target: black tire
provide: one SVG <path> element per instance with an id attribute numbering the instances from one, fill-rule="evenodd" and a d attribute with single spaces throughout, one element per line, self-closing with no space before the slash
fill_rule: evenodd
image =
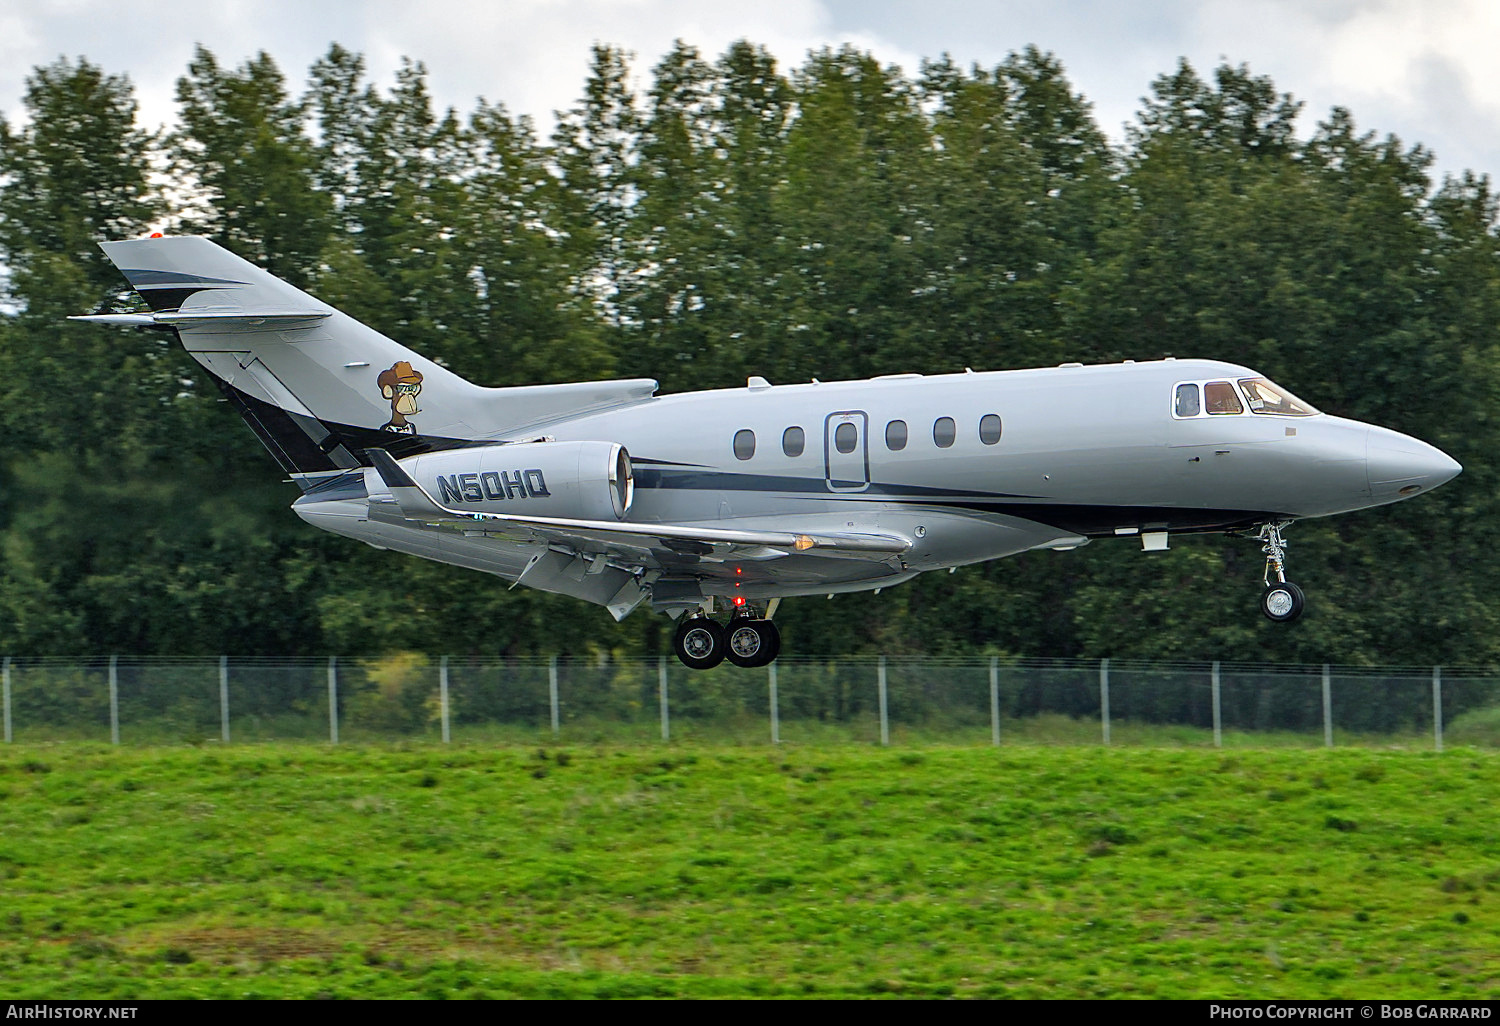
<path id="1" fill-rule="evenodd" d="M 1271 583 L 1261 597 L 1261 609 L 1265 616 L 1274 622 L 1285 623 L 1294 621 L 1302 614 L 1305 601 L 1303 593 L 1298 586 L 1290 582 Z"/>
<path id="2" fill-rule="evenodd" d="M 744 668 L 753 668 L 767 665 L 779 655 L 780 643 L 779 630 L 771 620 L 747 618 L 736 618 L 725 628 L 726 656 L 734 665 Z"/>
<path id="3" fill-rule="evenodd" d="M 724 628 L 715 621 L 705 616 L 686 617 L 679 625 L 673 639 L 674 651 L 681 662 L 690 669 L 703 670 L 717 666 L 725 657 L 726 649 Z"/>
<path id="4" fill-rule="evenodd" d="M 762 666 L 767 665 L 778 657 L 781 646 L 781 639 L 779 629 L 773 621 L 767 619 L 759 621 L 766 636 L 766 648 L 757 665 Z"/>

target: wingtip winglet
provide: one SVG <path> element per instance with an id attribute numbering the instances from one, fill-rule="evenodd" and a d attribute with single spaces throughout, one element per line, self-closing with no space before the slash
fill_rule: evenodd
<path id="1" fill-rule="evenodd" d="M 407 518 L 419 520 L 463 518 L 463 515 L 442 506 L 427 491 L 421 487 L 387 450 L 376 448 L 364 449 L 365 455 L 395 499 L 402 512 Z"/>
<path id="2" fill-rule="evenodd" d="M 386 450 L 378 448 L 364 449 L 364 453 L 387 486 L 392 488 L 403 487 L 418 487 L 416 483 Z"/>

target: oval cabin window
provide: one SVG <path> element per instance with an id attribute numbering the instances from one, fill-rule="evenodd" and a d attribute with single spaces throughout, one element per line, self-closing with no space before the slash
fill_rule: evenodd
<path id="1" fill-rule="evenodd" d="M 784 432 L 782 441 L 784 454 L 789 457 L 799 457 L 805 450 L 805 433 L 801 427 L 794 426 L 787 428 Z"/>
<path id="2" fill-rule="evenodd" d="M 754 432 L 748 429 L 742 429 L 735 434 L 733 441 L 733 452 L 737 459 L 748 460 L 753 457 L 755 451 L 756 443 Z"/>
<path id="3" fill-rule="evenodd" d="M 933 428 L 933 436 L 935 444 L 940 448 L 952 447 L 956 437 L 956 427 L 954 419 L 950 417 L 942 417 L 935 421 Z"/>
<path id="4" fill-rule="evenodd" d="M 851 423 L 842 423 L 835 429 L 835 446 L 840 453 L 845 454 L 853 452 L 856 447 L 858 439 L 858 429 Z"/>
<path id="5" fill-rule="evenodd" d="M 888 449 L 892 451 L 900 451 L 905 448 L 908 440 L 908 433 L 907 424 L 901 420 L 893 420 L 888 423 L 885 430 L 885 440 Z"/>
<path id="6" fill-rule="evenodd" d="M 988 414 L 981 418 L 979 425 L 979 434 L 981 442 L 986 445 L 995 445 L 1001 440 L 1002 428 L 1001 418 L 994 414 Z"/>

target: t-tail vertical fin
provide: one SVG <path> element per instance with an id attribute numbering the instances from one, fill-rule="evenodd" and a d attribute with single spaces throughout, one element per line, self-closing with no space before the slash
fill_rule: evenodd
<path id="1" fill-rule="evenodd" d="M 154 323 L 172 327 L 190 354 L 219 380 L 226 394 L 279 460 L 303 474 L 357 465 L 359 451 L 388 439 L 407 453 L 476 437 L 479 429 L 471 418 L 486 391 L 203 237 L 165 237 L 105 243 L 102 249 L 152 309 Z"/>
<path id="2" fill-rule="evenodd" d="M 323 475 L 366 463 L 365 450 L 378 447 L 400 458 L 433 450 L 485 443 L 583 414 L 649 400 L 657 384 L 649 379 L 488 388 L 476 385 L 203 237 L 153 237 L 102 244 L 102 249 L 151 308 L 152 314 L 99 315 L 83 319 L 111 324 L 172 330 L 195 360 L 205 367 L 279 462 L 293 476 Z"/>

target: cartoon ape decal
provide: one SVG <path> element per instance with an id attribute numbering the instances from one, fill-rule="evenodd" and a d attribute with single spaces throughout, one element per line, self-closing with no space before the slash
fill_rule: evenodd
<path id="1" fill-rule="evenodd" d="M 380 372 L 377 382 L 383 396 L 391 402 L 391 419 L 382 429 L 387 432 L 401 434 L 416 434 L 416 426 L 405 418 L 421 413 L 415 397 L 421 392 L 422 373 L 414 369 L 408 361 L 398 361 L 390 368 Z"/>

